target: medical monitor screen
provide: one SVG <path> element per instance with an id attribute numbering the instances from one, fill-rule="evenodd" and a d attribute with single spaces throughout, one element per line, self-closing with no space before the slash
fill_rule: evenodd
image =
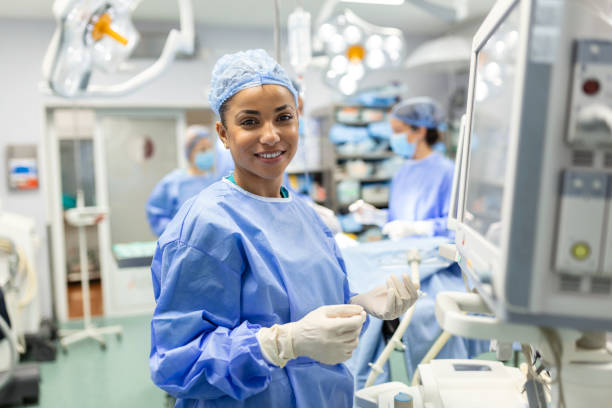
<path id="1" fill-rule="evenodd" d="M 469 163 L 465 207 L 463 222 L 479 233 L 495 246 L 499 247 L 505 174 L 507 165 L 511 113 L 514 94 L 514 89 L 518 40 L 518 27 L 519 9 L 515 4 L 477 53 L 477 69 L 474 84 Z"/>

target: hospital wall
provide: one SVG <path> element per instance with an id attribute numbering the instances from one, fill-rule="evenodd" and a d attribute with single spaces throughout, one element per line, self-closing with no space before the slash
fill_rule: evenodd
<path id="1" fill-rule="evenodd" d="M 44 170 L 44 160 L 45 108 L 73 103 L 40 93 L 41 65 L 49 41 L 55 28 L 54 21 L 0 19 L 0 125 L 0 151 L 4 160 L 6 145 L 19 144 L 34 144 L 38 146 L 39 169 Z M 183 107 L 187 108 L 206 107 L 208 87 L 212 67 L 217 58 L 225 53 L 247 48 L 265 48 L 273 55 L 273 37 L 271 29 L 242 29 L 218 27 L 198 27 L 197 32 L 200 46 L 198 58 L 180 60 L 174 63 L 163 76 L 134 93 L 120 98 L 77 101 L 92 107 Z M 41 246 L 35 261 L 38 269 L 41 311 L 43 316 L 49 317 L 51 313 L 50 255 L 47 249 L 47 227 L 50 223 L 48 217 L 46 188 L 48 175 L 41 171 L 40 178 L 41 187 L 35 191 L 9 192 L 7 184 L 6 167 L 3 162 L 0 166 L 0 210 L 31 216 L 36 220 L 37 231 L 41 239 Z M 444 102 L 449 93 L 448 80 L 445 76 L 430 76 L 423 74 L 410 74 L 399 68 L 386 70 L 367 80 L 367 85 L 379 85 L 397 81 L 407 85 L 411 95 L 429 94 Z M 307 111 L 335 104 L 341 101 L 340 95 L 323 83 L 323 67 L 316 67 L 307 72 Z M 93 77 L 91 81 L 99 83 L 114 83 L 131 75 L 150 64 L 153 60 L 142 60 L 134 63 L 134 70 L 126 73 Z M 407 52 L 429 37 L 407 37 Z M 161 25 L 148 23 L 138 25 L 143 28 L 160 30 Z M 284 55 L 284 62 L 289 59 Z"/>

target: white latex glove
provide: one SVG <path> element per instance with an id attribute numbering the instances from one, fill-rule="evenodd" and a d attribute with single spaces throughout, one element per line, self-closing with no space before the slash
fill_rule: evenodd
<path id="1" fill-rule="evenodd" d="M 395 241 L 410 236 L 418 235 L 429 236 L 433 236 L 433 223 L 426 221 L 413 221 L 413 222 L 401 220 L 395 220 L 385 224 L 382 230 L 382 234 L 388 235 L 391 240 Z"/>
<path id="2" fill-rule="evenodd" d="M 328 228 L 335 234 L 342 232 L 342 229 L 339 221 L 334 212 L 330 209 L 326 207 L 320 205 L 313 202 L 309 202 L 309 205 L 314 209 L 317 214 Z"/>
<path id="3" fill-rule="evenodd" d="M 349 205 L 348 209 L 353 215 L 356 221 L 361 224 L 368 225 L 376 225 L 383 226 L 387 219 L 387 215 L 386 211 L 381 210 L 366 202 L 360 199 L 356 201 Z"/>
<path id="4" fill-rule="evenodd" d="M 357 345 L 362 326 L 366 318 L 366 313 L 360 305 L 330 305 L 320 307 L 309 313 L 300 320 L 282 325 L 275 325 L 269 328 L 261 328 L 256 336 L 263 355 L 269 362 L 282 367 L 290 360 L 304 355 L 325 364 L 337 364 L 349 359 Z"/>
<path id="5" fill-rule="evenodd" d="M 416 301 L 418 297 L 417 288 L 406 274 L 403 273 L 402 280 L 393 274 L 388 278 L 385 285 L 382 285 L 368 292 L 354 296 L 350 302 L 354 304 L 362 306 L 368 314 L 383 320 L 392 320 L 404 314 Z"/>

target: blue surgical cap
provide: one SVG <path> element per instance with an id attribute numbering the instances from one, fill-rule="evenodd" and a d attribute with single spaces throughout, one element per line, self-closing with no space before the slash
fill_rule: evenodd
<path id="1" fill-rule="evenodd" d="M 185 155 L 188 160 L 196 144 L 201 140 L 206 138 L 211 140 L 214 147 L 214 141 L 211 134 L 206 127 L 199 125 L 193 125 L 188 128 L 186 132 Z"/>
<path id="2" fill-rule="evenodd" d="M 429 97 L 416 97 L 405 100 L 399 103 L 392 108 L 391 116 L 409 125 L 431 129 L 437 129 L 442 131 L 446 130 L 446 125 L 444 121 L 444 115 L 438 103 Z"/>
<path id="3" fill-rule="evenodd" d="M 219 109 L 224 102 L 240 91 L 249 88 L 266 84 L 282 85 L 292 92 L 297 106 L 297 92 L 282 67 L 262 49 L 255 49 L 224 55 L 217 61 L 213 69 L 209 94 L 209 103 L 214 112 L 219 116 Z"/>
<path id="4" fill-rule="evenodd" d="M 301 92 L 301 88 L 297 80 L 295 79 L 291 79 L 291 83 L 298 94 Z"/>

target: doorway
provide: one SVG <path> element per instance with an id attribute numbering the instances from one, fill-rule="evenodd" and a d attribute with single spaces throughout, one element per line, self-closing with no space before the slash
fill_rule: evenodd
<path id="1" fill-rule="evenodd" d="M 53 123 L 58 141 L 61 197 L 61 207 L 62 215 L 68 210 L 76 207 L 78 190 L 82 191 L 85 207 L 97 206 L 96 193 L 94 141 L 94 115 L 92 110 L 72 109 L 58 109 L 53 112 Z M 67 313 L 69 319 L 83 318 L 83 299 L 79 252 L 78 231 L 76 227 L 67 222 L 65 216 L 62 216 L 64 250 L 64 266 L 67 301 Z M 102 290 L 99 243 L 97 226 L 86 226 L 86 232 L 89 284 L 90 309 L 93 316 L 99 316 L 104 314 Z"/>

